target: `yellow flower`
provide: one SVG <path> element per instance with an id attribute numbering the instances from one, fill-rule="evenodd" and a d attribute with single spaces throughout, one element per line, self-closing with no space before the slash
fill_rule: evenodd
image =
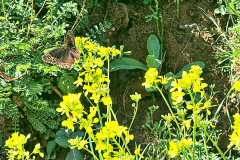
<path id="1" fill-rule="evenodd" d="M 100 101 L 100 96 L 102 96 L 96 93 L 93 93 L 91 97 L 89 98 L 94 100 L 94 103 L 98 103 L 99 99 Z"/>
<path id="2" fill-rule="evenodd" d="M 78 148 L 78 150 L 80 150 L 85 147 L 83 146 L 86 145 L 88 142 L 86 140 L 82 140 L 82 137 L 78 137 L 78 136 L 74 139 L 67 140 L 69 141 L 67 142 L 71 145 L 70 146 L 71 149 Z"/>
<path id="3" fill-rule="evenodd" d="M 62 124 L 62 126 L 68 127 L 67 128 L 72 130 L 74 133 L 74 125 L 73 127 L 75 121 L 76 123 L 77 119 L 76 118 L 68 117 L 68 119 L 63 121 Z"/>
<path id="4" fill-rule="evenodd" d="M 201 80 L 204 80 L 202 78 L 198 78 L 193 84 L 193 91 L 194 93 L 199 92 L 201 93 L 201 99 L 203 97 L 205 92 L 204 89 L 204 88 L 208 86 L 206 83 L 201 83 Z"/>
<path id="5" fill-rule="evenodd" d="M 82 85 L 83 79 L 80 77 L 78 77 L 78 80 L 73 83 L 78 85 L 76 85 L 78 88 L 79 84 L 81 87 L 83 84 Z"/>
<path id="6" fill-rule="evenodd" d="M 183 125 L 186 126 L 186 127 L 188 131 L 191 126 L 191 120 L 192 119 L 183 121 Z"/>
<path id="7" fill-rule="evenodd" d="M 207 110 L 207 114 L 210 115 L 211 115 L 211 113 L 209 109 L 207 108 L 213 107 L 218 105 L 211 105 L 211 99 L 209 99 L 209 100 L 205 102 L 203 107 L 201 107 L 202 110 L 206 109 Z"/>
<path id="8" fill-rule="evenodd" d="M 113 57 L 117 55 L 121 55 L 122 54 L 120 50 L 116 49 L 113 47 L 111 49 L 111 54 Z"/>
<path id="9" fill-rule="evenodd" d="M 89 52 L 95 51 L 95 45 L 91 42 L 88 41 L 88 43 L 84 45 L 84 48 L 87 48 Z"/>
<path id="10" fill-rule="evenodd" d="M 231 89 L 231 90 L 235 90 L 234 89 L 238 91 L 240 91 L 240 81 L 236 81 Z"/>
<path id="11" fill-rule="evenodd" d="M 109 55 L 110 49 L 111 48 L 107 48 L 102 46 L 98 48 L 98 50 L 97 54 L 103 57 L 107 57 L 108 53 Z"/>
<path id="12" fill-rule="evenodd" d="M 168 115 L 162 115 L 162 118 L 166 120 L 169 125 L 171 121 L 172 121 L 173 117 L 169 112 Z"/>
<path id="13" fill-rule="evenodd" d="M 165 75 L 163 76 L 158 76 L 160 83 L 163 84 L 163 85 L 168 83 L 168 81 L 172 78 L 165 77 Z"/>
<path id="14" fill-rule="evenodd" d="M 94 63 L 98 66 L 101 67 L 104 65 L 104 60 L 103 62 L 101 58 L 96 58 Z"/>
<path id="15" fill-rule="evenodd" d="M 134 136 L 133 135 L 129 135 L 129 132 L 128 131 L 124 131 L 126 143 L 127 145 L 130 141 L 131 140 L 135 139 L 134 138 Z"/>
<path id="16" fill-rule="evenodd" d="M 136 149 L 134 153 L 136 154 L 134 155 L 138 155 L 142 158 L 144 158 L 144 157 L 140 152 L 141 145 L 139 145 L 137 149 Z"/>
<path id="17" fill-rule="evenodd" d="M 20 134 L 18 132 L 14 132 L 11 137 L 7 140 L 5 146 L 9 148 L 10 149 L 6 149 L 7 151 L 8 158 L 12 160 L 17 159 L 29 159 L 30 157 L 30 155 L 28 151 L 25 151 L 24 146 L 24 145 L 30 137 L 30 134 L 26 135 L 28 136 L 26 137 L 22 134 L 18 135 Z M 37 153 L 42 157 L 45 155 L 39 151 L 40 147 L 40 144 L 37 144 L 34 149 L 32 153 L 32 154 L 36 154 Z"/>
<path id="18" fill-rule="evenodd" d="M 102 100 L 103 104 L 104 102 L 104 105 L 112 105 L 112 100 L 110 96 L 108 97 L 103 97 Z"/>
<path id="19" fill-rule="evenodd" d="M 229 143 L 228 148 L 233 147 L 231 146 L 236 145 L 240 151 L 240 136 L 239 132 L 235 131 L 231 134 L 233 135 L 228 136 L 230 137 L 230 145 Z"/>
<path id="20" fill-rule="evenodd" d="M 181 87 L 180 88 L 179 86 L 178 91 L 176 91 L 172 92 L 171 99 L 172 97 L 173 103 L 174 105 L 178 104 L 182 102 L 183 102 L 183 96 L 185 95 L 184 91 L 183 93 Z"/>
<path id="21" fill-rule="evenodd" d="M 130 95 L 130 98 L 134 101 L 138 102 L 141 98 L 141 94 L 139 94 L 136 92 L 135 91 L 135 95 Z"/>
<path id="22" fill-rule="evenodd" d="M 193 145 L 192 138 L 189 138 L 188 140 L 184 138 L 181 140 L 181 142 L 182 146 L 186 148 L 190 148 L 189 147 L 192 143 Z"/>
<path id="23" fill-rule="evenodd" d="M 149 68 L 149 69 L 145 74 L 145 78 L 146 80 L 143 84 L 142 82 L 142 86 L 146 86 L 144 87 L 148 88 L 152 87 L 154 82 L 156 79 L 158 75 L 158 73 L 157 68 Z"/>
<path id="24" fill-rule="evenodd" d="M 32 153 L 36 154 L 39 153 L 39 154 L 43 159 L 44 155 L 42 152 L 40 152 L 39 148 L 40 150 L 40 144 L 38 144 L 40 143 L 36 144 L 34 149 Z"/>
<path id="25" fill-rule="evenodd" d="M 107 145 L 101 141 L 98 140 L 99 143 L 97 144 L 95 150 L 102 151 L 102 150 L 106 150 L 107 149 Z M 98 136 L 96 135 L 101 134 L 99 132 L 95 135 Z"/>
<path id="26" fill-rule="evenodd" d="M 171 140 L 169 144 L 170 145 L 168 153 L 169 154 L 171 158 L 173 158 L 178 155 L 179 150 L 177 149 L 179 149 L 176 142 L 175 144 L 173 140 Z"/>

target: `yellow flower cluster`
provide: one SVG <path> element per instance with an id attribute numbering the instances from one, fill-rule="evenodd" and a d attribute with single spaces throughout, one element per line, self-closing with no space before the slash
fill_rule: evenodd
<path id="1" fill-rule="evenodd" d="M 157 68 L 149 68 L 149 69 L 145 74 L 145 78 L 146 80 L 143 84 L 142 82 L 142 86 L 145 86 L 145 88 L 149 88 L 155 86 L 153 85 L 159 82 L 162 84 L 167 84 L 169 79 L 165 77 L 161 76 L 158 76 L 158 73 Z"/>
<path id="2" fill-rule="evenodd" d="M 130 95 L 130 98 L 134 101 L 138 102 L 141 98 L 141 94 L 139 94 L 136 92 L 135 91 L 135 95 Z"/>
<path id="3" fill-rule="evenodd" d="M 231 90 L 235 90 L 234 89 L 238 91 L 240 91 L 240 81 L 236 81 L 233 86 Z"/>
<path id="4" fill-rule="evenodd" d="M 90 107 L 90 113 L 87 117 L 87 119 L 83 118 L 83 115 L 87 113 L 84 110 L 84 108 L 79 99 L 81 95 L 81 93 L 77 94 L 68 94 L 67 96 L 63 96 L 63 102 L 60 103 L 60 108 L 55 109 L 59 112 L 65 113 L 68 119 L 63 121 L 62 124 L 64 126 L 74 131 L 74 124 L 79 123 L 80 120 L 80 129 L 82 129 L 84 127 L 87 131 L 91 133 L 93 124 L 98 122 L 98 118 L 94 118 L 96 114 L 97 110 L 97 108 L 95 107 Z"/>
<path id="5" fill-rule="evenodd" d="M 96 146 L 96 150 L 103 151 L 104 151 L 104 153 L 103 155 L 105 159 L 107 159 L 111 158 L 112 153 L 117 157 L 119 158 L 125 155 L 124 150 L 125 149 L 121 147 L 116 137 L 123 137 L 123 133 L 125 136 L 125 144 L 128 144 L 130 140 L 131 140 L 135 137 L 133 135 L 129 135 L 129 130 L 128 132 L 127 127 L 119 126 L 117 121 L 113 121 L 109 122 L 106 122 L 104 127 L 96 134 L 96 138 L 98 142 Z M 114 151 L 111 142 L 119 147 L 119 151 Z"/>
<path id="6" fill-rule="evenodd" d="M 103 75 L 103 71 L 106 71 L 103 67 L 105 61 L 110 59 L 109 54 L 113 57 L 122 54 L 120 50 L 115 49 L 114 47 L 110 48 L 110 47 L 107 48 L 99 45 L 88 40 L 88 38 L 83 38 L 77 37 L 76 40 L 76 45 L 80 50 L 80 51 L 83 55 L 83 60 L 81 66 L 79 64 L 78 66 L 81 72 L 79 75 L 78 79 L 74 84 L 78 85 L 77 86 L 81 85 L 85 91 L 85 95 L 87 95 L 91 92 L 91 96 L 90 99 L 94 100 L 95 103 L 97 103 L 101 100 L 106 105 L 108 105 L 112 103 L 112 102 L 111 98 L 107 95 L 109 95 L 109 86 L 110 80 L 108 76 L 104 74 Z M 83 85 L 84 80 L 85 81 L 85 85 Z"/>
<path id="7" fill-rule="evenodd" d="M 11 160 L 20 159 L 24 159 L 29 160 L 31 155 L 34 154 L 39 154 L 43 159 L 44 155 L 39 149 L 40 149 L 40 144 L 35 145 L 35 147 L 32 153 L 30 155 L 28 151 L 25 151 L 24 146 L 24 145 L 30 137 L 30 134 L 26 135 L 28 136 L 26 137 L 22 134 L 18 135 L 20 134 L 17 132 L 16 132 L 11 135 L 11 136 L 6 142 L 5 146 L 9 148 L 10 149 L 6 149 L 7 151 L 8 158 Z M 35 157 L 34 155 L 32 159 L 35 159 Z"/>
<path id="8" fill-rule="evenodd" d="M 234 124 L 232 127 L 234 130 L 232 134 L 231 136 L 230 134 L 230 143 L 228 147 L 229 148 L 233 146 L 234 145 L 236 145 L 239 151 L 240 149 L 240 114 L 238 113 L 237 113 L 232 117 L 235 119 Z"/>
<path id="9" fill-rule="evenodd" d="M 183 154 L 188 148 L 189 150 L 190 145 L 193 144 L 192 139 L 190 138 L 188 139 L 183 139 L 179 142 L 176 142 L 175 144 L 175 142 L 171 140 L 170 144 L 170 148 L 168 152 L 168 154 L 169 154 L 171 158 L 173 158 L 182 152 Z"/>
<path id="10" fill-rule="evenodd" d="M 188 74 L 186 71 L 183 71 L 182 78 L 177 80 L 175 79 L 171 84 L 171 85 L 173 88 L 169 91 L 173 93 L 172 94 L 173 104 L 176 105 L 182 102 L 183 102 L 183 97 L 185 94 L 184 90 L 190 94 L 191 94 L 199 92 L 201 94 L 201 98 L 202 98 L 205 92 L 204 93 L 204 88 L 208 86 L 206 85 L 208 84 L 200 82 L 203 80 L 200 76 L 202 72 L 202 68 L 198 66 L 194 66 L 193 64 Z"/>
<path id="11" fill-rule="evenodd" d="M 63 114 L 65 113 L 68 119 L 62 122 L 62 125 L 74 131 L 74 124 L 80 124 L 79 130 L 84 128 L 89 136 L 90 141 L 90 137 L 96 145 L 96 150 L 98 151 L 100 159 L 109 160 L 128 160 L 132 160 L 136 158 L 131 154 L 127 146 L 127 144 L 135 137 L 129 134 L 128 128 L 123 126 L 119 126 L 118 121 L 111 121 L 111 113 L 116 117 L 114 113 L 108 112 L 106 115 L 107 121 L 104 126 L 102 123 L 101 117 L 95 118 L 97 111 L 100 117 L 101 115 L 98 109 L 99 105 L 97 104 L 102 101 L 104 105 L 108 106 L 108 109 L 111 110 L 112 100 L 109 94 L 109 85 L 110 81 L 109 76 L 103 73 L 105 72 L 109 73 L 109 64 L 107 70 L 103 66 L 107 60 L 108 65 L 111 58 L 112 57 L 123 54 L 118 50 L 113 47 L 109 48 L 101 47 L 97 44 L 87 39 L 89 38 L 84 38 L 76 37 L 76 45 L 83 57 L 78 61 L 75 62 L 78 63 L 79 72 L 78 80 L 73 83 L 79 86 L 83 86 L 84 94 L 86 97 L 90 97 L 90 100 L 93 100 L 97 107 L 90 101 L 92 107 L 90 107 L 90 113 L 86 113 L 83 106 L 79 99 L 82 93 L 76 94 L 70 94 L 67 96 L 63 96 L 63 102 L 59 103 L 61 108 L 57 108 L 57 111 Z M 71 149 L 76 148 L 81 149 L 85 149 L 95 157 L 95 159 L 98 159 L 94 153 L 86 148 L 85 145 L 89 142 L 81 137 L 77 137 L 68 141 Z M 99 132 L 94 135 L 93 128 L 92 128 L 94 123 L 98 123 L 100 120 L 101 128 L 99 128 Z M 142 95 L 136 94 L 131 97 L 135 100 L 139 101 Z M 140 146 L 135 152 L 136 155 L 143 157 L 140 153 Z"/>

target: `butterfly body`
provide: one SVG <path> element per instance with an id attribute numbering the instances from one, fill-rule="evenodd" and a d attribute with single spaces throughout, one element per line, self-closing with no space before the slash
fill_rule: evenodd
<path id="1" fill-rule="evenodd" d="M 68 31 L 67 35 L 66 36 L 66 42 L 67 46 L 65 47 L 59 47 L 51 50 L 42 56 L 42 60 L 48 63 L 55 64 L 59 64 L 60 67 L 66 69 L 72 67 L 75 63 L 74 57 L 75 58 L 78 60 L 80 59 L 80 53 L 78 49 L 76 48 L 75 43 L 75 38 L 71 31 Z"/>

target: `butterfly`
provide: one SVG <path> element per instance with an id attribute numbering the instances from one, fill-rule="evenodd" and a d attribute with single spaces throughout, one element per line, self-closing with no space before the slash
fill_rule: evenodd
<path id="1" fill-rule="evenodd" d="M 75 58 L 78 60 L 80 59 L 80 53 L 75 44 L 75 38 L 71 30 L 70 29 L 67 33 L 66 38 L 66 47 L 59 47 L 51 50 L 42 56 L 42 60 L 48 63 L 55 64 L 59 64 L 60 67 L 66 69 L 72 67 L 75 63 L 74 57 Z"/>

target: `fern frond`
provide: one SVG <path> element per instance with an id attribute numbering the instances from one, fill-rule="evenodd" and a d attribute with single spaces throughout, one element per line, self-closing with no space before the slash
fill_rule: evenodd
<path id="1" fill-rule="evenodd" d="M 37 119 L 32 115 L 30 114 L 29 113 L 27 118 L 31 124 L 34 129 L 43 133 L 44 132 L 46 131 L 46 127 Z"/>

